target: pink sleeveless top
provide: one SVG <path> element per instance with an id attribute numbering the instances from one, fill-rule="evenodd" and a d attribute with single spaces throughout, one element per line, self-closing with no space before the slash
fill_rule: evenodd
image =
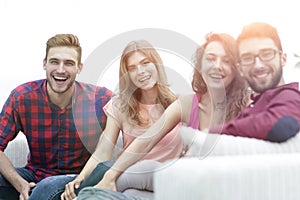
<path id="1" fill-rule="evenodd" d="M 195 93 L 192 101 L 192 106 L 191 111 L 190 118 L 188 126 L 198 130 L 200 130 L 199 123 L 199 111 L 198 104 L 200 100 L 200 95 L 196 94 Z"/>
<path id="2" fill-rule="evenodd" d="M 183 142 L 179 134 L 179 130 L 182 123 L 178 123 L 176 127 L 169 131 L 169 133 L 164 136 L 141 160 L 155 160 L 161 162 L 171 159 L 179 157 L 181 153 L 183 146 Z M 146 132 L 149 127 L 142 127 L 138 125 L 132 126 L 128 121 L 120 110 L 120 100 L 118 96 L 114 96 L 103 108 L 106 114 L 114 118 L 119 124 L 120 128 L 122 131 L 123 147 L 122 151 L 128 147 L 135 139 L 137 137 L 141 135 Z M 149 120 L 149 123 L 152 124 L 159 119 L 159 117 L 163 114 L 164 110 L 161 104 L 156 104 L 148 105 L 139 103 L 139 108 L 140 110 L 139 114 L 145 119 Z"/>

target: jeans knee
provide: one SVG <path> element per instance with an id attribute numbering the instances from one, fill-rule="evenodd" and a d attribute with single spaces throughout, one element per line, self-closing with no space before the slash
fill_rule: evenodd
<path id="1" fill-rule="evenodd" d="M 49 177 L 44 179 L 37 183 L 36 187 L 33 189 L 31 194 L 29 200 L 39 200 L 43 199 L 48 200 L 59 200 L 60 198 L 60 196 L 63 192 L 67 183 L 73 180 L 76 176 L 61 175 L 57 175 L 55 176 Z"/>

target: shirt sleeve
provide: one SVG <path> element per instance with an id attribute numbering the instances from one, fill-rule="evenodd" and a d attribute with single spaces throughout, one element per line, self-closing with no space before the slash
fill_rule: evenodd
<path id="1" fill-rule="evenodd" d="M 13 93 L 11 93 L 4 105 L 2 111 L 0 115 L 0 150 L 3 151 L 6 147 L 9 141 L 13 140 L 16 136 L 19 131 L 21 126 L 18 119 L 18 114 L 15 107 L 15 99 L 13 95 Z"/>
<path id="2" fill-rule="evenodd" d="M 247 108 L 235 119 L 223 125 L 211 128 L 209 132 L 213 133 L 217 133 L 238 136 L 248 137 L 267 140 L 275 142 L 281 142 L 285 141 L 295 135 L 296 135 L 299 130 L 300 114 L 299 110 L 300 106 L 300 96 L 298 91 L 292 90 L 281 90 L 278 94 L 274 95 L 271 99 L 264 99 L 262 104 L 261 102 L 257 112 L 250 111 L 255 108 Z"/>

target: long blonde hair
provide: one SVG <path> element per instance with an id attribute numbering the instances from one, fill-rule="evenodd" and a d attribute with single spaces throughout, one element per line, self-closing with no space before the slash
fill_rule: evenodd
<path id="1" fill-rule="evenodd" d="M 160 56 L 154 47 L 148 42 L 144 40 L 136 40 L 138 41 L 133 41 L 128 44 L 123 51 L 120 61 L 119 76 L 119 84 L 120 108 L 126 118 L 131 124 L 137 125 L 143 125 L 143 123 L 139 116 L 139 111 L 138 102 L 140 101 L 141 93 L 141 89 L 136 87 L 129 78 L 127 66 L 127 61 L 130 56 L 135 52 L 141 53 L 147 57 L 155 66 L 157 70 L 158 74 L 158 81 L 156 84 L 158 92 L 157 100 L 163 107 L 165 110 L 173 101 L 177 100 L 175 94 L 170 90 L 164 66 L 162 60 Z"/>
<path id="2" fill-rule="evenodd" d="M 202 67 L 201 63 L 204 53 L 205 49 L 210 42 L 216 41 L 221 43 L 226 53 L 232 60 L 232 67 L 234 75 L 234 79 L 226 89 L 226 95 L 227 111 L 225 120 L 228 121 L 236 117 L 247 105 L 249 101 L 249 93 L 248 86 L 246 82 L 240 75 L 237 68 L 238 58 L 238 52 L 237 43 L 234 38 L 227 34 L 221 33 L 222 34 L 211 33 L 206 36 L 206 42 L 197 49 L 194 58 L 194 72 L 193 76 L 192 85 L 193 91 L 201 95 L 205 94 L 208 91 L 207 86 L 202 76 L 201 71 Z"/>

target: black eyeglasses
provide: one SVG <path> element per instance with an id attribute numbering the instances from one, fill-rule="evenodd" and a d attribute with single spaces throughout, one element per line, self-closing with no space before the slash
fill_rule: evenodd
<path id="1" fill-rule="evenodd" d="M 246 53 L 241 55 L 240 58 L 240 64 L 243 65 L 253 65 L 255 62 L 256 57 L 258 57 L 262 62 L 267 61 L 268 61 L 272 60 L 275 56 L 277 52 L 280 53 L 282 52 L 274 49 L 262 49 L 257 53 L 259 54 Z"/>

